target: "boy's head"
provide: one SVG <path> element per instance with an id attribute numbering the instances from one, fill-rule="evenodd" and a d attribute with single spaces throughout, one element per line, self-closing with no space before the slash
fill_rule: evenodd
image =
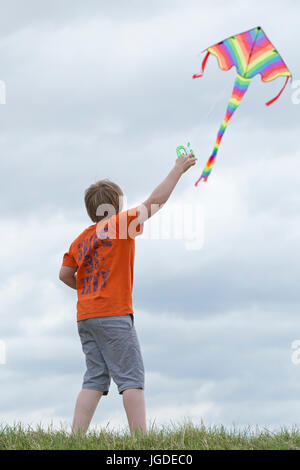
<path id="1" fill-rule="evenodd" d="M 102 215 L 97 215 L 97 210 L 101 205 L 105 205 L 109 204 L 113 207 L 116 214 L 122 210 L 122 201 L 123 193 L 120 187 L 116 184 L 107 179 L 105 179 L 97 182 L 89 187 L 85 192 L 85 203 L 88 214 L 91 219 L 95 224 L 107 216 L 107 211 L 104 206 L 104 214 L 100 209 L 98 213 Z"/>

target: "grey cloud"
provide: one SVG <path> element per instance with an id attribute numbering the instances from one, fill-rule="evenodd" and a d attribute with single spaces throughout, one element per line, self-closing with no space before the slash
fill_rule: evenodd
<path id="1" fill-rule="evenodd" d="M 193 81 L 190 76 L 201 68 L 201 50 L 228 35 L 256 25 L 258 16 L 269 37 L 279 49 L 297 79 L 298 6 L 288 1 L 283 11 L 281 2 L 256 2 L 256 9 L 233 1 L 236 14 L 232 19 L 231 8 L 220 2 L 201 4 L 195 1 L 183 6 L 181 2 L 72 2 L 1 2 L 1 79 L 7 83 L 7 104 L 0 107 L 1 133 L 1 230 L 6 249 L 2 252 L 1 307 L 1 338 L 9 345 L 7 366 L 1 366 L 1 405 L 4 416 L 34 416 L 49 408 L 48 416 L 70 418 L 76 393 L 80 387 L 84 366 L 75 324 L 75 297 L 58 282 L 57 275 L 62 255 L 81 228 L 90 224 L 83 205 L 83 190 L 98 178 L 110 177 L 122 186 L 131 205 L 147 196 L 169 170 L 175 158 L 176 146 L 190 140 L 199 157 L 198 166 L 181 181 L 174 196 L 177 201 L 185 198 L 185 190 L 199 175 L 211 151 L 233 87 L 235 71 L 221 72 L 211 57 L 204 78 Z M 297 337 L 299 301 L 298 286 L 298 165 L 298 128 L 300 107 L 291 103 L 291 90 L 287 88 L 279 101 L 269 108 L 263 104 L 280 90 L 282 79 L 266 84 L 255 79 L 229 125 L 210 181 L 193 193 L 193 201 L 203 203 L 207 210 L 205 246 L 198 252 L 185 251 L 184 242 L 137 240 L 134 297 L 137 325 L 149 378 L 149 405 L 154 411 L 158 403 L 168 406 L 182 406 L 189 399 L 194 406 L 211 400 L 216 408 L 205 414 L 206 419 L 223 423 L 291 423 L 296 417 L 299 370 L 290 361 L 290 342 Z M 200 329 L 180 331 L 162 324 L 165 312 L 169 322 L 201 320 Z M 113 392 L 95 419 L 102 423 L 113 414 L 117 397 Z M 49 324 L 50 310 L 63 316 Z M 23 223 L 15 225 L 19 237 L 12 236 L 16 218 Z M 289 34 L 284 34 L 279 19 L 288 26 Z M 151 326 L 143 312 L 151 314 Z M 46 223 L 53 220 L 52 232 Z"/>

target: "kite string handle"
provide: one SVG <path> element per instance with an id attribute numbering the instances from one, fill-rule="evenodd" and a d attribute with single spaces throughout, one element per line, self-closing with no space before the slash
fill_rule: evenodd
<path id="1" fill-rule="evenodd" d="M 186 156 L 188 154 L 186 148 L 182 145 L 181 145 L 177 147 L 176 150 L 177 156 L 178 158 L 182 156 L 183 152 Z"/>
<path id="2" fill-rule="evenodd" d="M 181 145 L 176 148 L 177 157 L 179 158 L 182 157 L 183 154 L 187 155 L 191 154 L 194 158 L 195 160 L 199 160 L 195 157 L 194 152 L 190 147 L 190 142 L 188 142 L 187 147 L 187 149 L 185 146 Z"/>

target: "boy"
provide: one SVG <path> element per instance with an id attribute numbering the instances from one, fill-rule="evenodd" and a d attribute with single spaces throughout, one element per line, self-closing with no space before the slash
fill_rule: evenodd
<path id="1" fill-rule="evenodd" d="M 85 193 L 85 203 L 88 214 L 94 223 L 80 234 L 72 243 L 69 250 L 64 256 L 59 278 L 70 287 L 77 290 L 77 325 L 83 351 L 85 355 L 87 368 L 84 378 L 82 388 L 76 403 L 72 428 L 72 432 L 86 432 L 101 397 L 107 395 L 112 377 L 123 397 L 123 402 L 131 433 L 138 428 L 146 433 L 146 419 L 144 393 L 144 366 L 133 318 L 132 296 L 135 235 L 142 233 L 143 223 L 165 204 L 183 173 L 196 163 L 192 154 L 177 158 L 175 165 L 163 182 L 157 187 L 146 201 L 138 207 L 121 213 L 123 194 L 119 186 L 107 180 L 103 180 L 89 187 Z"/>

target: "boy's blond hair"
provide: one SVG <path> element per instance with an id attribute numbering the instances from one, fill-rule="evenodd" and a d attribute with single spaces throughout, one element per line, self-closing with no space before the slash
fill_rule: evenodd
<path id="1" fill-rule="evenodd" d="M 122 208 L 122 199 L 123 193 L 121 189 L 118 185 L 107 179 L 103 179 L 91 185 L 85 192 L 85 203 L 88 214 L 92 221 L 96 223 L 103 219 L 106 215 L 97 215 L 97 208 L 103 204 L 108 204 L 112 205 L 115 210 L 115 214 L 119 213 Z"/>

